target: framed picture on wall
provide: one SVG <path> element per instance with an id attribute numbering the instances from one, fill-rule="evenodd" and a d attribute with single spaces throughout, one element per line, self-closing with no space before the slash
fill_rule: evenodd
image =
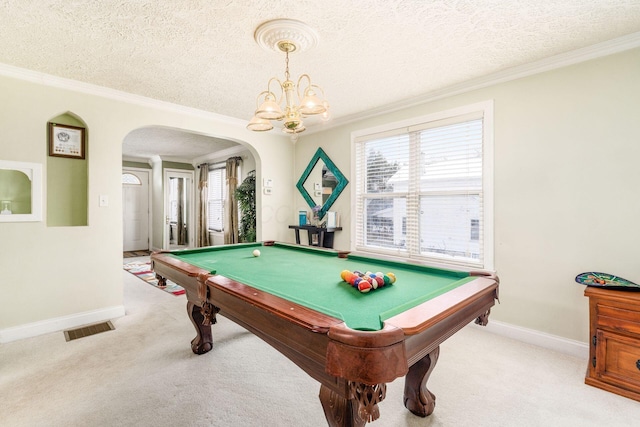
<path id="1" fill-rule="evenodd" d="M 60 124 L 49 122 L 49 156 L 81 159 L 85 159 L 85 128 Z"/>

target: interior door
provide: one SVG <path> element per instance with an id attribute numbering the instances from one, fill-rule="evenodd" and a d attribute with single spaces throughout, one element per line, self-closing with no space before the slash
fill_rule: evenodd
<path id="1" fill-rule="evenodd" d="M 123 169 L 122 197 L 123 215 L 123 251 L 149 250 L 149 171 L 140 169 Z"/>
<path id="2" fill-rule="evenodd" d="M 164 179 L 165 199 L 165 218 L 164 249 L 183 249 L 189 247 L 193 247 L 195 228 L 194 203 L 194 173 L 191 171 L 187 171 L 171 169 L 165 169 Z"/>

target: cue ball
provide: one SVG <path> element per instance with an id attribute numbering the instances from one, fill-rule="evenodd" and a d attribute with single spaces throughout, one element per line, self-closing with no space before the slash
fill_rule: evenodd
<path id="1" fill-rule="evenodd" d="M 259 253 L 261 252 L 257 249 L 253 251 L 253 256 L 255 257 L 259 257 L 261 253 Z"/>

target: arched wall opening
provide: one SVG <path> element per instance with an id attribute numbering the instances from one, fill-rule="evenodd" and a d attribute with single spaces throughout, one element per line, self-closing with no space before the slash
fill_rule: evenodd
<path id="1" fill-rule="evenodd" d="M 172 249 L 198 245 L 195 237 L 200 231 L 201 223 L 198 218 L 201 202 L 198 185 L 201 164 L 206 163 L 210 168 L 221 167 L 229 157 L 241 159 L 238 180 L 239 185 L 252 171 L 259 174 L 260 158 L 256 151 L 245 142 L 201 133 L 191 130 L 172 127 L 150 125 L 131 130 L 123 139 L 122 158 L 123 171 L 147 170 L 150 175 L 149 196 L 149 250 Z M 189 188 L 181 188 L 181 194 L 184 198 L 185 206 L 180 205 L 181 219 L 180 228 L 171 214 L 178 208 L 167 198 L 172 197 L 171 184 L 177 180 L 182 181 L 183 177 Z M 126 246 L 127 240 L 127 230 L 133 228 L 128 224 L 127 213 L 131 208 L 125 204 L 133 202 L 127 188 L 123 188 L 123 238 Z M 212 229 L 208 233 L 208 238 L 211 245 L 224 244 L 224 231 Z M 181 241 L 171 238 L 176 236 L 179 228 Z"/>

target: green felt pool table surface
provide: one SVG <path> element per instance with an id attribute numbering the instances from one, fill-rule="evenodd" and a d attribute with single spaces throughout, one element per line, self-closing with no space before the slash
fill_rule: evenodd
<path id="1" fill-rule="evenodd" d="M 212 274 L 221 275 L 341 320 L 352 329 L 373 331 L 381 329 L 384 321 L 394 316 L 473 280 L 469 273 L 352 255 L 341 259 L 337 252 L 302 246 L 276 243 L 271 246 L 264 246 L 260 243 L 203 248 L 171 252 L 170 256 L 208 271 Z M 364 294 L 342 280 L 340 275 L 343 270 L 394 273 L 397 279 L 393 285 L 387 285 Z M 252 254 L 256 248 L 262 253 L 257 258 Z"/>

